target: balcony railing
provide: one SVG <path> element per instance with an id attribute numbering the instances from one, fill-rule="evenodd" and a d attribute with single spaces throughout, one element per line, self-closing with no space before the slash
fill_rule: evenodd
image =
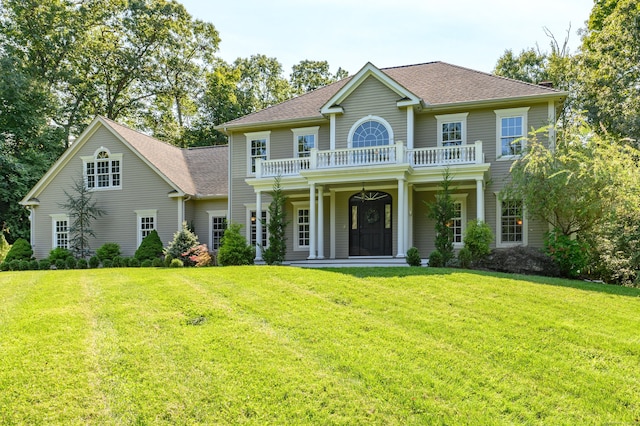
<path id="1" fill-rule="evenodd" d="M 407 149 L 401 141 L 393 145 L 321 151 L 312 148 L 308 157 L 267 160 L 256 159 L 256 177 L 296 176 L 305 170 L 314 170 L 336 168 L 367 167 L 388 164 L 407 164 L 415 168 L 451 166 L 467 164 L 480 164 L 484 162 L 484 157 L 482 149 L 482 141 L 477 141 L 472 145 L 464 145 L 429 148 Z"/>

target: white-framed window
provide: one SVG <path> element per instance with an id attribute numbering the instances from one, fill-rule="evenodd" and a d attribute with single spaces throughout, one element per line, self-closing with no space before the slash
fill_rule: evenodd
<path id="1" fill-rule="evenodd" d="M 460 113 L 454 114 L 436 115 L 438 133 L 437 138 L 439 147 L 454 146 L 466 145 L 467 141 L 467 119 L 468 113 Z"/>
<path id="2" fill-rule="evenodd" d="M 256 171 L 256 159 L 268 160 L 269 156 L 269 151 L 270 131 L 264 132 L 245 133 L 247 141 L 247 166 L 248 174 L 253 175 Z"/>
<path id="3" fill-rule="evenodd" d="M 111 153 L 106 147 L 100 147 L 95 152 L 93 156 L 82 156 L 83 166 L 83 174 L 86 186 L 89 190 L 98 190 L 121 189 L 122 185 L 122 154 L 117 154 Z"/>
<path id="4" fill-rule="evenodd" d="M 143 239 L 153 231 L 157 229 L 157 209 L 147 209 L 145 210 L 135 210 L 137 217 L 137 246 L 139 247 Z"/>
<path id="5" fill-rule="evenodd" d="M 462 248 L 464 243 L 464 235 L 466 228 L 467 219 L 466 204 L 466 199 L 468 194 L 453 194 L 452 197 L 454 205 L 454 215 L 452 219 L 450 228 L 453 232 L 453 243 L 455 248 Z"/>
<path id="6" fill-rule="evenodd" d="M 223 210 L 218 210 L 214 211 L 207 211 L 209 218 L 209 233 L 210 237 L 209 242 L 209 246 L 211 250 L 217 250 L 220 248 L 222 239 L 227 228 L 227 220 L 226 216 L 227 212 Z"/>
<path id="7" fill-rule="evenodd" d="M 310 210 L 308 202 L 293 202 L 294 216 L 293 236 L 294 246 L 294 251 L 306 251 L 309 249 L 310 233 Z"/>
<path id="8" fill-rule="evenodd" d="M 496 117 L 496 158 L 506 160 L 515 158 L 521 155 L 525 148 L 527 128 L 527 121 L 529 107 L 517 108 L 494 110 Z"/>
<path id="9" fill-rule="evenodd" d="M 499 247 L 505 247 L 521 245 L 526 246 L 528 239 L 526 214 L 522 200 L 513 199 L 501 200 L 498 196 L 497 201 L 497 226 L 496 245 Z"/>
<path id="10" fill-rule="evenodd" d="M 256 204 L 245 204 L 246 212 L 246 239 L 253 247 L 256 243 L 256 232 L 257 228 L 256 219 Z M 261 215 L 263 223 L 262 228 L 262 233 L 261 244 L 264 250 L 268 245 L 268 235 L 267 228 L 268 214 L 267 212 L 269 204 L 263 202 L 262 207 Z"/>
<path id="11" fill-rule="evenodd" d="M 319 126 L 314 126 L 316 127 L 298 128 L 292 129 L 293 135 L 293 140 L 295 157 L 301 158 L 310 156 L 310 150 L 313 148 L 317 148 L 318 134 Z"/>
<path id="12" fill-rule="evenodd" d="M 377 116 L 370 115 L 357 121 L 351 128 L 348 137 L 348 143 L 350 148 L 361 148 L 373 146 L 382 146 L 394 144 L 394 136 L 392 128 L 386 120 Z"/>
<path id="13" fill-rule="evenodd" d="M 49 216 L 52 218 L 52 248 L 59 248 L 70 249 L 69 244 L 69 232 L 70 220 L 68 214 L 53 214 Z"/>

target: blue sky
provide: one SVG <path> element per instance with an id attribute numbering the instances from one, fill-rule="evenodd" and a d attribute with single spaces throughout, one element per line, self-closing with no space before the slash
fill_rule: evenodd
<path id="1" fill-rule="evenodd" d="M 549 41 L 542 28 L 547 27 L 559 41 L 563 41 L 571 24 L 570 45 L 572 52 L 581 42 L 577 31 L 584 26 L 593 5 L 593 0 L 538 0 L 525 2 L 517 0 L 466 0 L 462 1 L 406 0 L 326 0 L 309 2 L 302 0 L 229 0 L 212 2 L 203 0 L 180 0 L 194 17 L 214 24 L 221 35 L 219 56 L 229 62 L 238 57 L 247 57 L 258 53 L 277 58 L 283 65 L 286 77 L 291 73 L 291 66 L 305 59 L 328 61 L 333 72 L 340 66 L 353 74 L 369 61 L 379 67 L 406 65 L 439 60 L 490 73 L 498 59 L 508 47 L 516 52 L 538 44 L 542 51 L 548 49 Z"/>

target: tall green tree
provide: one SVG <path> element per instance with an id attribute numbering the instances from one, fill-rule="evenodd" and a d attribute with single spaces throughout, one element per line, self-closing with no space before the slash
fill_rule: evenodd
<path id="1" fill-rule="evenodd" d="M 234 63 L 234 67 L 239 70 L 240 76 L 238 83 L 238 102 L 241 107 L 242 116 L 268 107 L 284 101 L 290 98 L 292 94 L 291 88 L 289 83 L 283 75 L 282 65 L 278 62 L 276 58 L 270 58 L 262 54 L 253 55 L 249 58 L 238 58 Z"/>
<path id="2" fill-rule="evenodd" d="M 274 182 L 271 194 L 272 200 L 268 207 L 269 217 L 269 222 L 263 225 L 267 226 L 269 237 L 269 246 L 264 250 L 263 257 L 266 263 L 270 265 L 276 264 L 280 264 L 285 260 L 286 250 L 286 229 L 288 224 L 286 208 L 287 198 L 282 190 L 279 177 L 277 177 Z"/>
<path id="3" fill-rule="evenodd" d="M 436 250 L 440 253 L 442 260 L 442 266 L 446 266 L 454 256 L 453 239 L 453 232 L 451 228 L 451 222 L 455 214 L 455 207 L 453 199 L 451 195 L 453 191 L 453 179 L 448 168 L 443 173 L 443 178 L 441 182 L 441 189 L 436 193 L 434 202 L 429 203 L 425 203 L 428 209 L 427 216 L 431 219 L 435 220 L 435 227 L 436 235 L 435 242 Z"/>
<path id="4" fill-rule="evenodd" d="M 348 72 L 339 67 L 337 74 L 332 74 L 330 70 L 329 64 L 326 60 L 322 61 L 303 60 L 292 67 L 292 72 L 290 75 L 290 81 L 292 92 L 297 95 L 303 94 L 335 82 L 348 76 Z"/>

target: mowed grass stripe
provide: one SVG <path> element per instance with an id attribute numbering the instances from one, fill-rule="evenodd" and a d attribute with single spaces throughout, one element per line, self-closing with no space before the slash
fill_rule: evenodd
<path id="1" fill-rule="evenodd" d="M 52 362 L 72 362 L 76 370 L 56 366 L 56 370 L 75 377 L 62 379 L 46 370 L 39 380 L 41 401 L 55 398 L 59 401 L 29 407 L 32 395 L 25 391 L 0 395 L 0 419 L 5 423 L 128 424 L 295 423 L 321 424 L 552 423 L 635 421 L 640 415 L 638 364 L 640 357 L 637 335 L 639 291 L 562 281 L 434 269 L 346 269 L 338 271 L 312 271 L 293 268 L 246 267 L 195 269 L 123 269 L 0 274 L 0 300 L 9 302 L 0 312 L 3 356 L 0 385 L 23 387 L 38 373 L 30 368 L 18 374 L 6 367 L 24 355 L 24 343 L 36 338 L 32 329 L 13 326 L 31 315 L 39 315 L 55 324 L 61 314 L 68 320 L 65 339 L 49 328 L 36 335 L 48 357 L 54 356 L 58 342 L 76 349 L 76 354 Z M 27 351 L 28 363 L 39 364 L 36 355 Z"/>

